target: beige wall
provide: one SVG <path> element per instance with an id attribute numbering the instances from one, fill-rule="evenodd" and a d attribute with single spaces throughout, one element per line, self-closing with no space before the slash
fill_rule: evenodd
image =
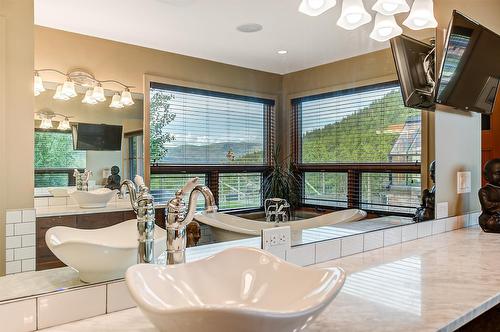
<path id="1" fill-rule="evenodd" d="M 0 0 L 0 185 L 0 276 L 5 273 L 5 210 L 12 208 L 28 208 L 33 206 L 33 102 L 34 104 L 32 84 L 33 70 L 33 0 Z"/>
<path id="2" fill-rule="evenodd" d="M 479 114 L 454 112 L 446 111 L 443 107 L 439 107 L 435 114 L 436 156 L 437 162 L 436 173 L 437 183 L 436 202 L 448 202 L 450 216 L 467 212 L 480 210 L 477 194 L 481 184 L 481 118 Z M 500 1 L 496 0 L 440 0 L 435 2 L 435 13 L 439 24 L 437 36 L 438 46 L 438 59 L 441 59 L 445 31 L 451 18 L 452 10 L 456 9 L 500 34 Z M 472 193 L 458 195 L 456 191 L 457 182 L 456 177 L 456 171 L 470 171 L 472 175 Z"/>

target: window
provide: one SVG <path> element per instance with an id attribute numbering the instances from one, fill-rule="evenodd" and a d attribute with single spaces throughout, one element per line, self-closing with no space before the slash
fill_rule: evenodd
<path id="1" fill-rule="evenodd" d="M 398 82 L 384 83 L 300 98 L 292 100 L 293 114 L 292 132 L 292 148 L 299 170 L 303 171 L 304 178 L 303 199 L 306 204 L 342 207 L 362 207 L 370 210 L 412 213 L 419 202 L 420 187 L 421 135 L 421 111 L 404 107 Z"/>
<path id="2" fill-rule="evenodd" d="M 205 174 L 152 174 L 151 177 L 150 190 L 157 203 L 165 203 L 172 198 L 175 197 L 175 193 L 185 185 L 187 181 L 195 177 L 199 177 L 199 184 L 208 184 Z"/>
<path id="3" fill-rule="evenodd" d="M 347 207 L 347 173 L 310 172 L 305 172 L 303 178 L 303 183 L 305 195 L 305 203 L 308 204 L 329 206 L 336 207 Z"/>
<path id="4" fill-rule="evenodd" d="M 202 175 L 216 197 L 219 209 L 233 209 L 258 208 L 262 206 L 261 188 L 262 184 L 262 173 L 270 166 L 270 152 L 273 145 L 274 115 L 274 100 L 156 83 L 152 83 L 150 93 L 150 158 L 152 183 L 156 176 L 179 176 L 179 172 Z M 164 196 L 172 194 L 164 190 Z M 167 185 L 164 181 L 157 186 Z"/>
<path id="5" fill-rule="evenodd" d="M 256 208 L 260 208 L 262 204 L 262 197 L 261 193 L 262 177 L 261 173 L 221 173 L 219 176 L 219 209 L 235 209 Z"/>
<path id="6" fill-rule="evenodd" d="M 73 149 L 73 141 L 71 132 L 49 131 L 35 130 L 35 154 L 34 158 L 35 168 L 35 188 L 46 187 L 56 187 L 73 185 L 73 169 L 82 169 L 86 167 L 86 151 L 77 151 Z"/>
<path id="7" fill-rule="evenodd" d="M 141 130 L 140 132 L 128 133 L 125 134 L 126 150 L 126 154 L 124 158 L 124 164 L 126 168 L 124 173 L 126 178 L 130 179 L 134 179 L 136 175 L 144 176 L 143 165 L 143 135 Z"/>

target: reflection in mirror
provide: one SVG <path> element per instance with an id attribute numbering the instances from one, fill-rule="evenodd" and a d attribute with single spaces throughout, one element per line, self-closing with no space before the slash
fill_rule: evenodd
<path id="1" fill-rule="evenodd" d="M 65 86 L 59 88 L 55 78 L 46 79 L 42 72 L 35 80 L 35 161 L 36 254 L 33 271 L 0 279 L 0 290 L 19 281 L 29 287 L 0 295 L 0 300 L 44 293 L 91 283 L 122 278 L 127 267 L 137 262 L 137 218 L 127 197 L 121 199 L 113 192 L 123 180 L 143 175 L 156 203 L 155 256 L 161 255 L 167 246 L 165 231 L 165 204 L 194 176 L 213 193 L 218 212 L 198 214 L 186 228 L 187 259 L 199 258 L 231 245 L 259 246 L 261 229 L 284 225 L 291 226 L 291 244 L 295 246 L 409 224 L 422 202 L 421 191 L 432 187 L 426 171 L 433 157 L 427 135 L 428 116 L 420 110 L 405 107 L 389 41 L 379 42 L 369 38 L 373 25 L 365 25 L 356 30 L 345 30 L 335 24 L 343 9 L 338 5 L 324 14 L 336 17 L 330 28 L 320 16 L 310 30 L 328 32 L 328 44 L 309 37 L 310 31 L 298 25 L 279 38 L 295 36 L 288 48 L 266 50 L 272 57 L 257 56 L 234 63 L 223 49 L 215 58 L 184 52 L 197 58 L 39 27 L 38 62 L 55 66 L 64 61 L 48 51 L 54 41 L 69 53 L 83 44 L 95 48 L 90 59 L 74 57 L 90 68 L 109 73 L 111 69 L 102 70 L 101 64 L 116 58 L 115 77 L 137 80 L 129 83 L 140 86 L 144 75 L 144 88 L 135 88 L 145 94 L 132 93 L 133 105 L 118 108 L 123 97 L 111 90 L 75 88 L 76 96 L 67 100 Z M 404 33 L 427 44 L 434 35 L 434 30 L 409 31 L 406 27 Z M 79 239 L 79 246 L 67 257 L 61 244 Z M 190 39 L 198 36 L 186 29 L 184 39 L 201 49 L 209 46 Z M 79 199 L 73 193 L 78 186 L 90 190 Z M 201 212 L 205 204 L 200 194 L 197 206 Z M 114 251 L 117 247 L 128 248 L 123 256 Z M 93 189 L 101 201 L 91 201 Z M 396 22 L 402 26 L 403 16 L 396 16 Z M 366 1 L 368 11 L 376 1 Z M 261 40 L 257 38 L 254 47 L 260 49 Z M 204 6 L 203 2 L 193 2 L 192 6 Z M 184 19 L 198 21 L 195 16 Z"/>

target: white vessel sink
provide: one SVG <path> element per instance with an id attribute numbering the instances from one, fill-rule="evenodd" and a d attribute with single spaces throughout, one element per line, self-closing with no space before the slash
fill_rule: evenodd
<path id="1" fill-rule="evenodd" d="M 118 190 L 112 190 L 105 188 L 102 188 L 91 191 L 73 191 L 70 195 L 78 204 L 80 208 L 101 208 L 106 206 L 113 198 L 118 192 Z"/>
<path id="2" fill-rule="evenodd" d="M 244 332 L 257 331 L 262 332 L 299 331 L 304 330 L 337 295 L 345 280 L 345 272 L 339 268 L 303 268 L 286 262 L 262 250 L 250 248 L 231 248 L 205 259 L 191 263 L 167 266 L 148 264 L 141 264 L 130 267 L 126 273 L 126 282 L 132 296 L 140 308 L 156 327 L 162 331 Z"/>
<path id="3" fill-rule="evenodd" d="M 110 280 L 124 277 L 127 268 L 137 263 L 138 234 L 137 227 L 137 221 L 133 219 L 108 227 L 91 230 L 80 229 L 62 226 L 51 227 L 46 233 L 45 240 L 49 248 L 59 260 L 78 271 L 80 279 L 85 282 L 96 282 Z M 166 231 L 156 225 L 154 235 L 155 241 L 154 252 L 156 258 L 166 250 Z"/>

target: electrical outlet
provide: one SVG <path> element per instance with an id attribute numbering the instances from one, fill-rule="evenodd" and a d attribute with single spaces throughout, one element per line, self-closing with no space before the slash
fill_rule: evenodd
<path id="1" fill-rule="evenodd" d="M 281 227 L 275 227 L 266 229 L 262 229 L 261 234 L 261 241 L 262 239 L 261 248 L 271 252 L 283 252 L 289 249 L 291 245 L 291 233 L 290 226 L 283 226 Z"/>

